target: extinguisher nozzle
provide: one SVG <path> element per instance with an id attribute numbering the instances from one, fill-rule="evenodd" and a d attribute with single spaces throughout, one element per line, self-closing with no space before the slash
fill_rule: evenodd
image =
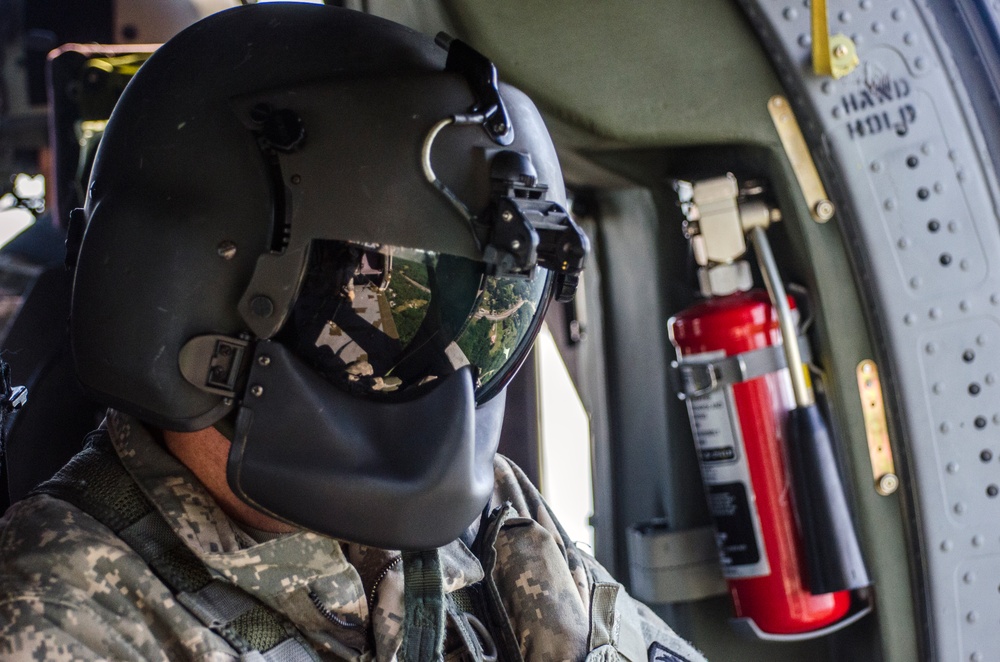
<path id="1" fill-rule="evenodd" d="M 801 532 L 810 593 L 817 595 L 866 587 L 871 583 L 863 560 L 834 453 L 828 428 L 818 405 L 813 404 L 794 408 L 789 413 L 787 433 L 789 461 L 799 527 Z"/>

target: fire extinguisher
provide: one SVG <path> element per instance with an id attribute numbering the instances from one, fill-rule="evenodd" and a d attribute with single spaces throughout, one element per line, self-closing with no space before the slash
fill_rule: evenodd
<path id="1" fill-rule="evenodd" d="M 784 317 L 795 316 L 795 305 L 778 282 L 779 298 L 767 290 L 753 288 L 749 264 L 739 259 L 746 250 L 744 231 L 759 240 L 774 214 L 764 203 L 742 196 L 732 175 L 691 185 L 681 202 L 688 219 L 686 231 L 694 241 L 704 301 L 669 319 L 669 334 L 678 356 L 677 365 L 694 435 L 710 510 L 716 528 L 719 553 L 738 619 L 751 620 L 753 632 L 780 637 L 825 630 L 844 619 L 851 608 L 851 589 L 869 585 L 825 429 L 807 431 L 805 440 L 788 438 L 797 434 L 799 414 L 793 376 L 805 379 L 801 360 L 788 362 L 780 310 L 773 302 L 787 302 Z M 824 558 L 823 536 L 827 545 L 848 553 Z M 813 424 L 815 403 L 806 413 L 807 425 Z M 774 284 L 762 265 L 761 269 L 770 290 Z M 770 248 L 757 244 L 758 257 Z M 812 446 L 821 445 L 819 460 Z"/>

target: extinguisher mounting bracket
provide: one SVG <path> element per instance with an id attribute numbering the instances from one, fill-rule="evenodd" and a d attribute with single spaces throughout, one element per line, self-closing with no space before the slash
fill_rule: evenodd
<path id="1" fill-rule="evenodd" d="M 773 345 L 731 356 L 706 360 L 702 359 L 675 361 L 671 364 L 679 376 L 680 386 L 678 397 L 682 399 L 702 397 L 722 387 L 748 381 L 787 368 L 787 362 L 781 345 Z M 801 338 L 801 345 L 804 351 L 803 361 L 807 363 L 811 360 L 806 340 Z"/>

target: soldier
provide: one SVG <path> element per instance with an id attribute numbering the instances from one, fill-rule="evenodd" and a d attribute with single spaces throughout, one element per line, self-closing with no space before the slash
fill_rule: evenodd
<path id="1" fill-rule="evenodd" d="M 0 651 L 6 659 L 247 659 L 251 660 L 614 659 L 701 660 L 701 656 L 572 544 L 523 473 L 496 452 L 506 384 L 534 339 L 548 300 L 572 296 L 587 242 L 563 209 L 563 187 L 553 147 L 536 109 L 521 92 L 497 82 L 492 64 L 462 42 L 434 41 L 381 19 L 333 8 L 291 3 L 239 8 L 204 19 L 163 46 L 136 75 L 113 114 L 96 158 L 85 207 L 73 216 L 82 238 L 69 252 L 77 257 L 71 323 L 75 364 L 86 388 L 114 408 L 80 453 L 54 478 L 9 510 L 0 527 Z"/>

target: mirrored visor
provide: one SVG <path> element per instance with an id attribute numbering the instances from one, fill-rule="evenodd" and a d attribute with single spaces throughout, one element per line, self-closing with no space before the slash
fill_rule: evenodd
<path id="1" fill-rule="evenodd" d="M 380 245 L 313 240 L 307 272 L 289 319 L 277 337 L 332 383 L 353 394 L 379 398 L 401 398 L 468 364 L 474 374 L 477 403 L 483 403 L 504 387 L 530 349 L 549 298 L 550 278 L 548 270 L 536 269 L 532 278 L 486 276 L 484 264 L 470 259 L 422 250 Z"/>

